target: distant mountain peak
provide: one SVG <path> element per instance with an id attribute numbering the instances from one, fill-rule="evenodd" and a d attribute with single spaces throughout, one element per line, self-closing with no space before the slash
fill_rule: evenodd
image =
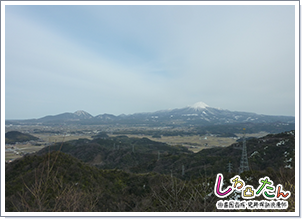
<path id="1" fill-rule="evenodd" d="M 141 113 L 136 113 L 128 115 L 121 115 L 117 116 L 110 114 L 101 114 L 94 117 L 88 113 L 82 110 L 79 110 L 73 113 L 63 113 L 58 115 L 48 116 L 39 119 L 27 120 L 28 123 L 34 124 L 41 123 L 50 124 L 71 123 L 69 124 L 75 123 L 88 124 L 102 124 L 103 122 L 109 125 L 128 125 L 132 126 L 134 125 L 173 126 L 179 125 L 186 126 L 190 125 L 191 126 L 197 125 L 197 126 L 239 123 L 271 123 L 275 122 L 284 123 L 288 126 L 291 123 L 295 123 L 295 117 L 281 116 L 271 116 L 255 114 L 255 113 L 231 111 L 212 107 L 203 102 L 198 102 L 193 105 L 169 110 L 160 110 L 155 112 Z M 15 123 L 25 124 L 22 121 Z"/>
<path id="2" fill-rule="evenodd" d="M 79 115 L 84 114 L 88 114 L 88 113 L 82 110 L 76 110 L 78 111 L 74 112 L 74 114 Z"/>
<path id="3" fill-rule="evenodd" d="M 82 110 L 76 110 L 78 111 L 74 112 L 74 114 L 80 117 L 89 118 L 93 118 L 91 117 L 93 116 L 88 113 Z"/>
<path id="4" fill-rule="evenodd" d="M 197 110 L 198 109 L 203 109 L 207 107 L 209 107 L 206 103 L 202 102 L 198 102 L 193 105 L 189 107 L 195 109 Z"/>

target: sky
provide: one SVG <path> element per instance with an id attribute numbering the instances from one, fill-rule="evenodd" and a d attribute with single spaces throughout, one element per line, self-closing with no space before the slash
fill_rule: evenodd
<path id="1" fill-rule="evenodd" d="M 7 5 L 5 9 L 5 119 L 28 119 L 81 110 L 86 111 L 94 116 L 105 113 L 117 115 L 186 107 L 201 101 L 209 106 L 236 111 L 243 111 L 269 115 L 282 115 L 295 116 L 295 6 L 291 5 L 93 5 Z"/>

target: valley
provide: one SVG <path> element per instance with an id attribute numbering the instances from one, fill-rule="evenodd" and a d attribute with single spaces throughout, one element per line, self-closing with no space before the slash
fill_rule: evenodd
<path id="1" fill-rule="evenodd" d="M 221 173 L 228 178 L 238 174 L 249 184 L 256 186 L 260 177 L 266 175 L 272 180 L 283 185 L 294 195 L 295 191 L 295 130 L 294 117 L 256 115 L 252 113 L 242 113 L 208 107 L 200 103 L 191 107 L 157 112 L 115 116 L 107 114 L 99 115 L 94 117 L 83 111 L 79 111 L 29 120 L 7 120 L 5 127 L 5 139 L 6 211 L 32 211 L 49 212 L 53 211 L 126 212 L 173 212 L 177 211 L 196 212 L 217 212 L 215 204 L 220 199 L 213 195 L 213 188 L 217 173 Z M 249 169 L 241 172 L 244 127 Z M 295 196 L 289 200 L 289 207 L 286 211 L 294 212 Z M 171 197 L 177 191 L 177 197 Z M 233 199 L 234 194 L 228 198 Z"/>
<path id="2" fill-rule="evenodd" d="M 222 173 L 226 178 L 230 178 L 239 172 L 242 150 L 242 142 L 237 142 L 225 147 L 209 147 L 194 153 L 186 147 L 179 145 L 171 145 L 142 136 L 128 135 L 107 135 L 102 131 L 90 138 L 83 136 L 79 139 L 74 139 L 79 136 L 67 136 L 67 140 L 57 135 L 49 136 L 45 133 L 38 141 L 45 137 L 58 141 L 42 148 L 38 145 L 35 153 L 27 154 L 6 164 L 6 211 L 28 211 L 43 212 L 56 211 L 107 212 L 111 211 L 126 212 L 138 211 L 143 212 L 175 211 L 200 212 L 217 212 L 215 205 L 218 200 L 213 194 L 214 181 L 217 173 Z M 290 131 L 277 134 L 271 134 L 258 138 L 246 138 L 247 152 L 250 170 L 239 174 L 249 184 L 257 186 L 259 178 L 266 175 L 277 183 L 282 183 L 294 196 L 295 146 L 295 131 Z M 287 211 L 294 212 L 295 197 L 291 197 Z M 175 190 L 179 192 L 177 198 L 170 196 Z M 192 141 L 200 141 L 199 137 L 192 137 Z M 43 183 L 40 187 L 34 181 Z M 24 192 L 24 186 L 30 187 Z M 181 140 L 176 137 L 176 143 Z M 232 168 L 227 170 L 228 164 Z"/>
<path id="3" fill-rule="evenodd" d="M 49 127 L 41 126 L 37 125 L 33 126 L 23 125 L 25 126 L 18 125 L 20 126 L 6 126 L 6 132 L 18 130 L 17 131 L 32 135 L 39 139 L 36 141 L 18 142 L 14 144 L 6 144 L 5 159 L 7 161 L 11 161 L 17 158 L 19 158 L 28 153 L 34 153 L 49 145 L 73 140 L 84 139 L 92 140 L 94 135 L 96 135 L 100 132 L 110 132 L 107 133 L 109 137 L 126 136 L 130 138 L 147 138 L 153 141 L 162 142 L 174 146 L 178 145 L 186 147 L 189 150 L 196 153 L 203 149 L 206 149 L 216 147 L 226 147 L 237 142 L 241 138 L 243 137 L 243 133 L 238 133 L 231 137 L 221 137 L 215 134 L 198 135 L 194 133 L 190 133 L 187 129 L 182 129 L 174 130 L 180 132 L 181 135 L 167 136 L 161 135 L 162 130 L 166 131 L 168 129 L 154 128 L 148 128 L 150 129 L 134 127 L 126 128 L 116 127 L 90 126 L 86 126 L 81 129 L 79 129 L 72 127 L 66 127 L 64 128 L 55 126 Z M 257 138 L 262 137 L 268 134 L 267 132 L 254 133 L 246 134 L 246 137 L 255 137 Z M 152 131 L 157 132 L 158 136 L 147 134 Z M 182 132 L 187 132 L 187 134 L 183 136 Z"/>

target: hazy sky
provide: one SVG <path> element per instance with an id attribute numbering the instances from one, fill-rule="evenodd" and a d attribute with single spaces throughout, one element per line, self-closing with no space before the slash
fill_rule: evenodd
<path id="1" fill-rule="evenodd" d="M 202 101 L 210 106 L 235 111 L 245 111 L 273 115 L 295 115 L 295 6 L 222 5 L 178 6 L 174 5 L 160 6 L 137 5 L 133 6 L 43 6 L 6 6 L 5 38 L 6 42 L 5 103 L 6 119 L 15 119 L 38 118 L 48 115 L 85 110 L 94 116 L 99 114 L 108 113 L 117 115 L 184 107 Z"/>

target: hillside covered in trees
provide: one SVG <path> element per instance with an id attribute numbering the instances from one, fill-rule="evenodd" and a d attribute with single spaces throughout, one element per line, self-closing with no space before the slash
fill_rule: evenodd
<path id="1" fill-rule="evenodd" d="M 38 138 L 32 135 L 19 132 L 20 131 L 10 131 L 5 134 L 5 143 L 8 144 L 15 144 L 17 142 L 24 142 L 34 140 L 38 140 Z"/>
<path id="2" fill-rule="evenodd" d="M 225 148 L 215 148 L 203 150 L 195 154 L 180 146 L 172 146 L 159 142 L 152 141 L 146 138 L 129 138 L 125 136 L 112 138 L 97 138 L 93 140 L 83 139 L 56 144 L 45 148 L 35 154 L 27 155 L 6 165 L 6 211 L 107 211 L 122 211 L 159 212 L 163 211 L 212 212 L 218 211 L 215 204 L 218 199 L 213 193 L 214 185 L 217 173 L 222 173 L 227 180 L 237 174 L 241 156 L 241 143 L 237 143 Z M 287 211 L 294 211 L 295 179 L 295 131 L 291 131 L 274 135 L 270 135 L 257 139 L 247 140 L 247 151 L 250 170 L 241 174 L 241 178 L 247 180 L 246 184 L 258 186 L 258 179 L 267 175 L 276 183 L 282 184 L 286 189 L 292 193 Z M 232 169 L 228 173 L 227 164 L 232 164 Z"/>

